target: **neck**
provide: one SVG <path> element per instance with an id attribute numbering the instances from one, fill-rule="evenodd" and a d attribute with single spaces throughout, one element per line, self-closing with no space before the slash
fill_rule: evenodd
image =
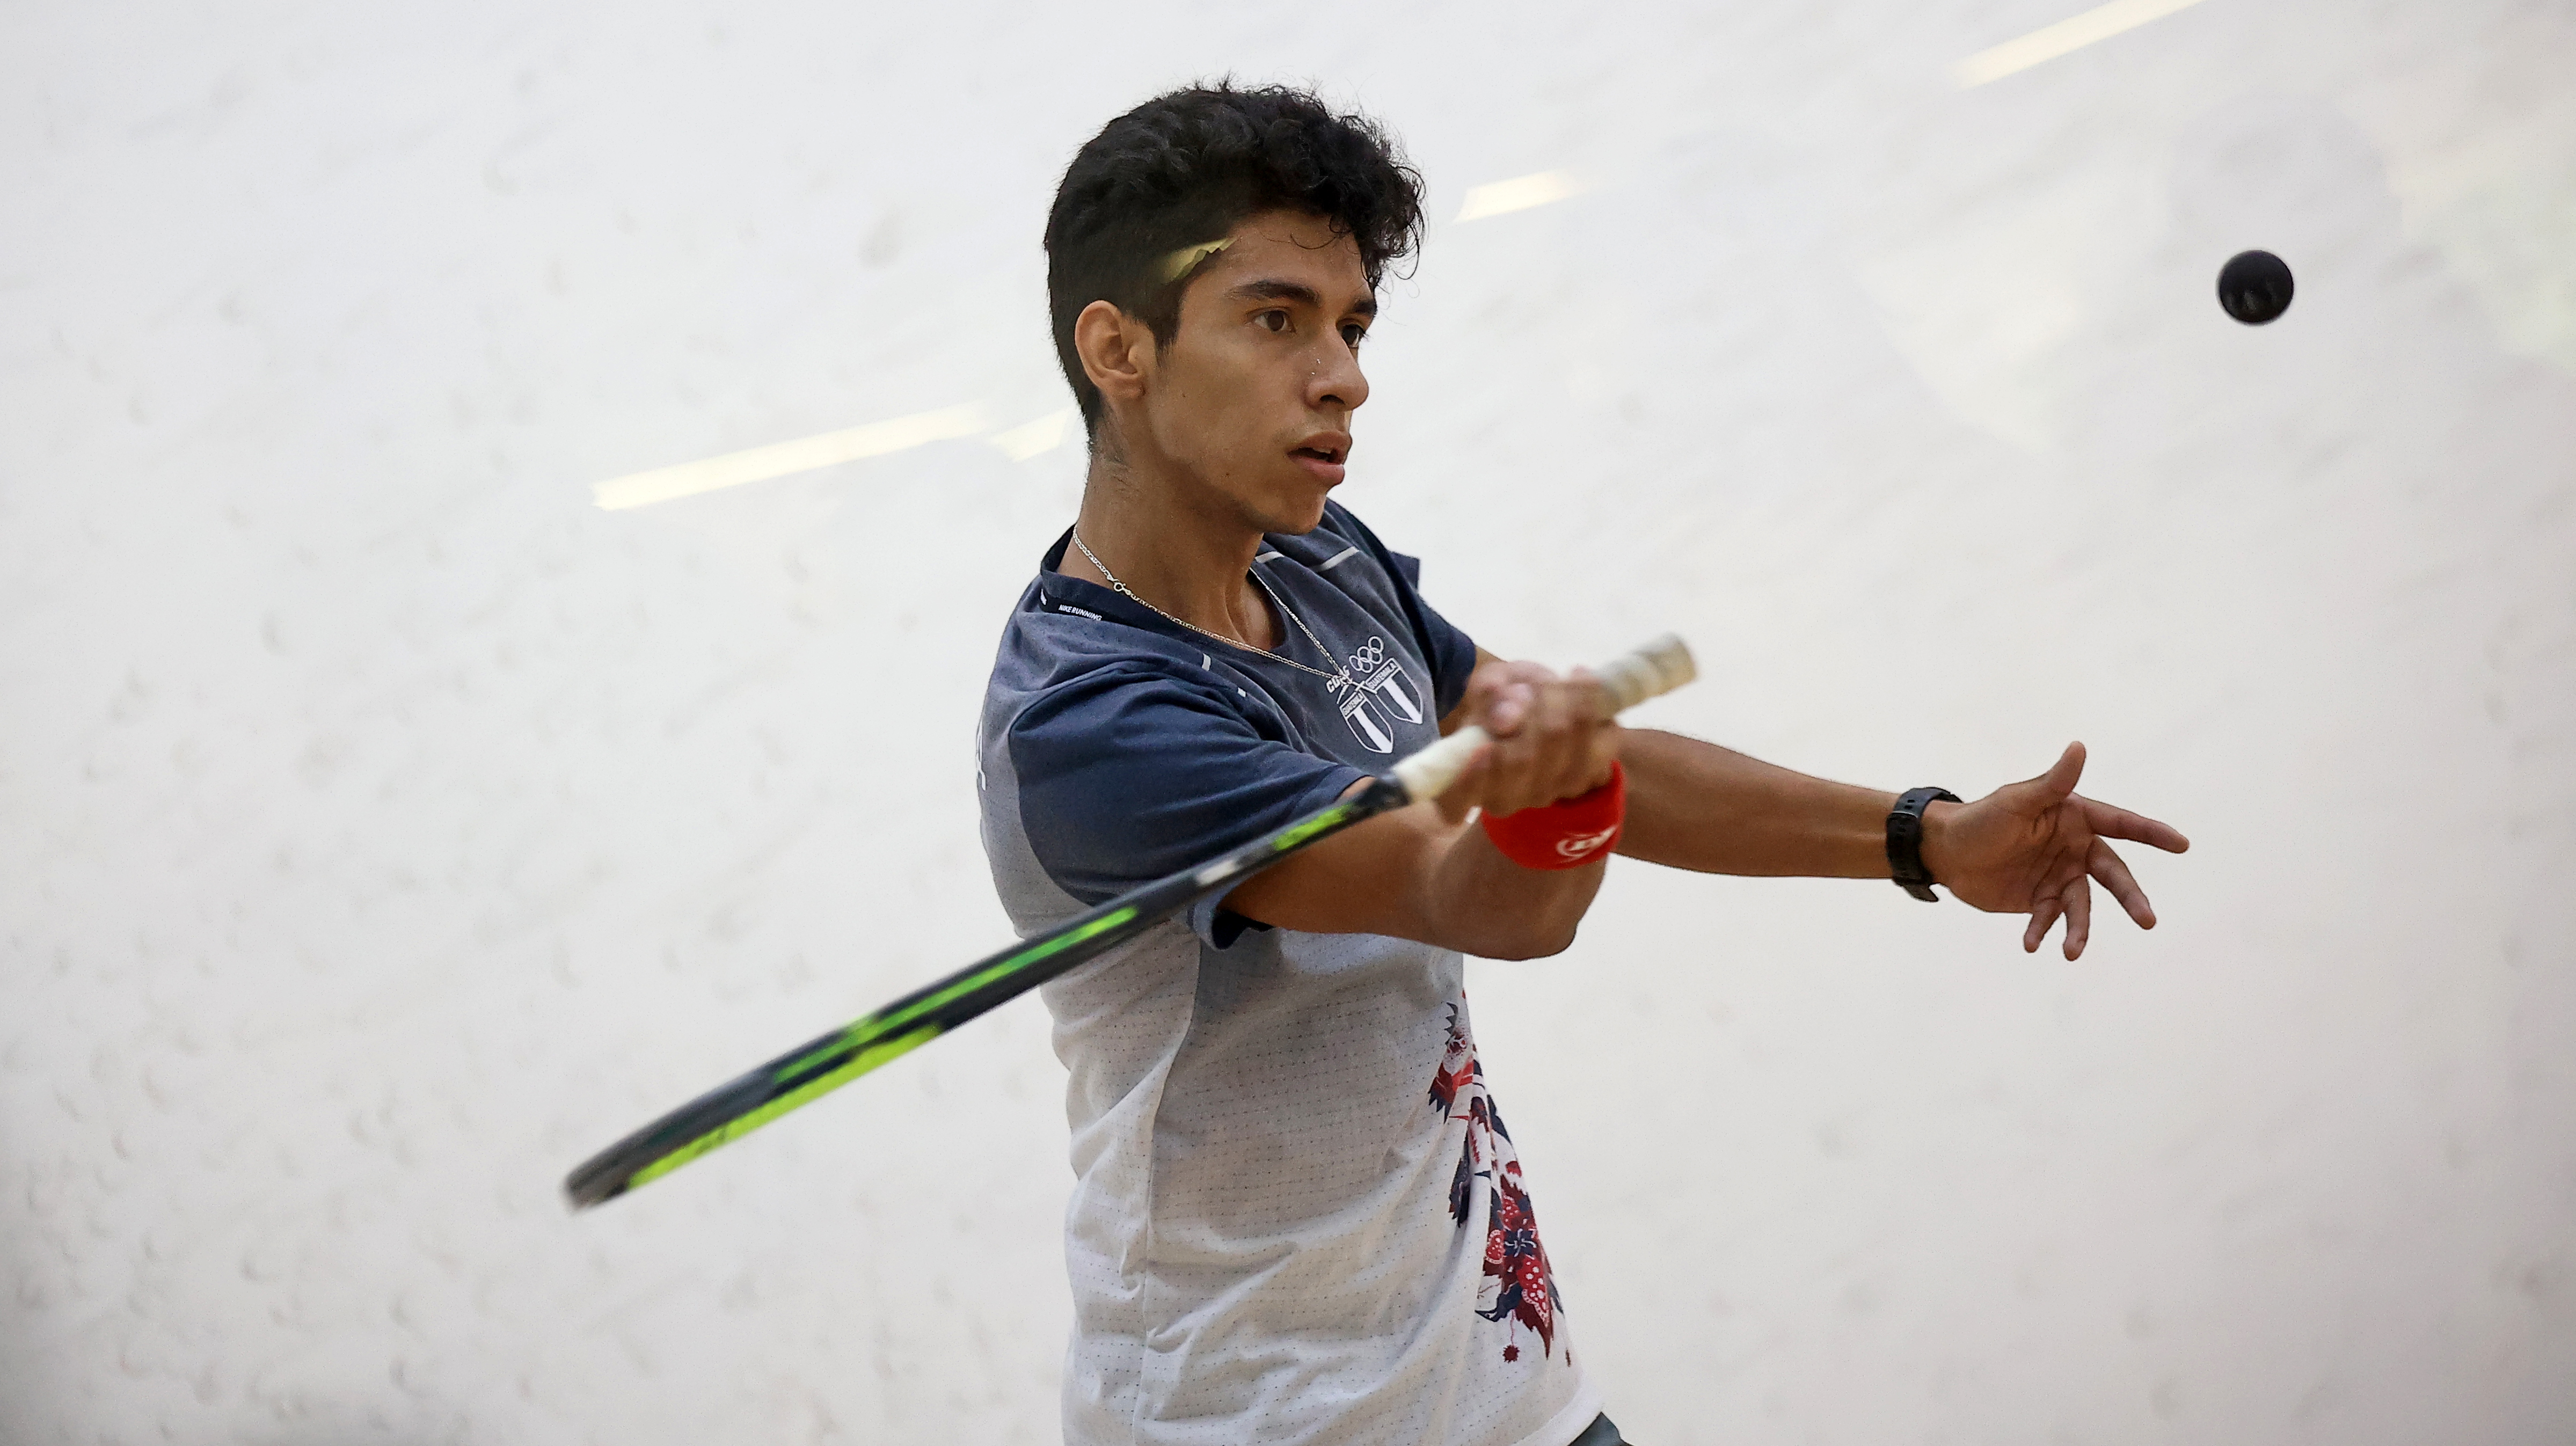
<path id="1" fill-rule="evenodd" d="M 1230 500 L 1194 479 L 1171 474 L 1172 468 L 1140 466 L 1107 444 L 1095 451 L 1075 526 L 1082 540 L 1120 582 L 1147 604 L 1193 625 L 1265 649 L 1277 646 L 1276 628 L 1266 599 L 1246 574 L 1262 543 L 1262 532 Z M 1061 563 L 1062 572 L 1107 585 L 1109 580 L 1076 549 L 1069 549 Z"/>

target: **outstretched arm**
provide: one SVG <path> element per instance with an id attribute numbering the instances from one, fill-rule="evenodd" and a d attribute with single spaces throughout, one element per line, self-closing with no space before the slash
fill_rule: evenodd
<path id="1" fill-rule="evenodd" d="M 1628 816 L 1617 852 L 1672 867 L 1735 875 L 1890 878 L 1885 823 L 1896 794 L 1813 778 L 1706 742 L 1654 730 L 1629 730 L 1621 748 L 1629 779 Z M 2073 793 L 2086 757 L 2082 744 L 2071 744 L 2045 775 L 2001 788 L 1970 804 L 1935 802 L 1924 814 L 1923 862 L 1936 882 L 1983 911 L 2029 913 L 2023 948 L 2033 952 L 2060 917 L 2065 918 L 2064 956 L 2077 959 L 2089 938 L 2092 880 L 2102 883 L 2142 929 L 2154 927 L 2153 908 L 2108 839 L 2127 839 L 2180 854 L 2189 844 L 2168 825 Z"/>
<path id="2" fill-rule="evenodd" d="M 1890 878 L 1884 824 L 1896 794 L 1812 777 L 1706 742 L 1659 730 L 1630 729 L 1621 754 L 1629 779 L 1626 823 L 1616 852 L 1651 862 L 1704 873 L 1773 877 Z M 1959 806 L 1934 804 L 1935 811 Z"/>

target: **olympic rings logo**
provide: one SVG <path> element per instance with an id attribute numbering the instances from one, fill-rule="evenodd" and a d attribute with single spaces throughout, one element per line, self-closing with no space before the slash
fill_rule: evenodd
<path id="1" fill-rule="evenodd" d="M 1373 636 L 1351 656 L 1350 663 L 1353 670 L 1360 673 L 1372 672 L 1384 662 L 1386 653 L 1382 638 Z"/>

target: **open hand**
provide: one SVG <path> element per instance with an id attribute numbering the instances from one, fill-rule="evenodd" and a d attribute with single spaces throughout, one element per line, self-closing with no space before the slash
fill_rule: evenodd
<path id="1" fill-rule="evenodd" d="M 2064 956 L 2071 961 L 2079 957 L 2090 935 L 2091 882 L 2098 879 L 2142 930 L 2155 925 L 2153 909 L 2127 866 L 2106 841 L 2114 838 L 2144 843 L 2171 853 L 2185 852 L 2189 840 L 2167 824 L 2077 795 L 2073 792 L 2086 760 L 2085 748 L 2072 742 L 2046 775 L 2002 787 L 1970 804 L 1935 803 L 1926 814 L 1922 858 L 1933 879 L 1965 903 L 1988 912 L 2029 912 L 2023 947 L 2033 953 L 2059 918 L 2065 919 Z"/>

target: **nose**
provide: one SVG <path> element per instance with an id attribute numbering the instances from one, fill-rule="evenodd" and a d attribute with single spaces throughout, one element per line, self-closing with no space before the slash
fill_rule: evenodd
<path id="1" fill-rule="evenodd" d="M 1307 397 L 1310 408 L 1321 411 L 1336 408 L 1346 411 L 1356 410 L 1369 396 L 1369 385 L 1360 367 L 1355 349 L 1336 335 L 1318 345 L 1307 384 Z"/>

